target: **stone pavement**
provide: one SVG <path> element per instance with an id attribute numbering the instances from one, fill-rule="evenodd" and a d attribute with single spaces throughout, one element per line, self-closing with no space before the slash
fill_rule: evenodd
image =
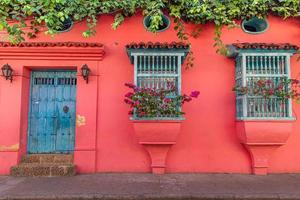
<path id="1" fill-rule="evenodd" d="M 36 178 L 38 177 L 0 177 L 0 200 L 6 200 L 10 199 L 21 200 L 37 199 L 50 200 L 58 199 L 65 200 L 76 200 L 83 199 L 90 200 L 94 199 L 105 200 L 176 200 L 189 200 L 236 199 L 247 199 L 266 200 L 283 199 L 287 200 L 300 199 L 300 174 L 287 174 L 262 176 L 229 174 L 176 174 L 156 175 L 139 173 L 133 174 L 112 174 L 107 173 L 103 174 L 78 175 L 73 177 Z"/>

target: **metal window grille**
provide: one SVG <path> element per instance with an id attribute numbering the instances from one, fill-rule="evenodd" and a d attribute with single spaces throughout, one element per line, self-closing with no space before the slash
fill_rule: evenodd
<path id="1" fill-rule="evenodd" d="M 40 77 L 38 78 L 34 78 L 34 84 L 37 85 L 54 85 L 54 78 L 44 78 Z"/>
<path id="2" fill-rule="evenodd" d="M 290 79 L 290 58 L 291 54 L 287 53 L 275 53 L 242 53 L 237 56 L 236 61 L 236 65 L 235 80 L 237 86 L 246 86 L 250 88 L 260 79 L 268 79 L 273 81 L 275 85 L 280 83 L 283 79 Z M 292 105 L 291 100 L 282 100 L 277 97 L 266 98 L 259 96 L 254 95 L 251 89 L 249 93 L 245 95 L 241 94 L 237 94 L 236 101 L 236 114 L 238 119 L 288 119 L 292 118 Z"/>
<path id="3" fill-rule="evenodd" d="M 167 82 L 171 82 L 175 85 L 177 89 L 177 93 L 180 94 L 181 90 L 181 60 L 184 54 L 176 53 L 177 54 L 167 53 L 137 53 L 133 54 L 134 60 L 134 71 L 135 73 L 134 78 L 134 82 L 138 87 L 153 88 L 158 89 L 167 87 Z"/>
<path id="4" fill-rule="evenodd" d="M 37 77 L 39 78 L 34 78 L 34 85 L 77 85 L 77 78 L 57 78 L 57 81 L 55 78 L 41 77 Z"/>
<path id="5" fill-rule="evenodd" d="M 57 80 L 57 84 L 60 85 L 77 85 L 77 78 L 58 78 Z"/>
<path id="6" fill-rule="evenodd" d="M 170 97 L 181 94 L 181 66 L 186 54 L 185 53 L 165 52 L 156 52 L 150 51 L 152 52 L 140 52 L 130 53 L 133 59 L 134 67 L 134 82 L 136 86 L 147 88 L 155 88 L 153 89 L 167 88 L 168 83 L 172 83 L 176 88 L 176 94 L 171 94 Z M 175 118 L 179 116 L 157 116 L 157 118 Z"/>

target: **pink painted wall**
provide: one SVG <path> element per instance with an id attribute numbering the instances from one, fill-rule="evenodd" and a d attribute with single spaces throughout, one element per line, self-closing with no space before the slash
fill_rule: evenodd
<path id="1" fill-rule="evenodd" d="M 97 28 L 97 36 L 87 39 L 81 36 L 86 27 L 84 22 L 76 24 L 70 32 L 59 35 L 53 39 L 42 34 L 34 41 L 50 41 L 54 42 L 67 41 L 99 42 L 104 44 L 106 54 L 104 60 L 93 65 L 93 75 L 88 85 L 83 81 L 78 84 L 77 113 L 85 116 L 87 120 L 85 126 L 77 127 L 76 136 L 76 147 L 75 160 L 80 173 L 97 172 L 150 172 L 150 160 L 146 152 L 138 143 L 133 132 L 133 127 L 128 116 L 128 107 L 123 102 L 123 97 L 127 90 L 123 85 L 127 82 L 133 82 L 133 66 L 130 62 L 125 51 L 125 45 L 132 42 L 149 41 L 171 42 L 177 41 L 176 34 L 172 28 L 159 34 L 153 34 L 145 30 L 142 23 L 142 16 L 137 16 L 127 20 L 117 31 L 111 30 L 112 16 L 101 16 Z M 187 120 L 183 123 L 181 132 L 176 145 L 172 147 L 167 160 L 167 172 L 180 172 L 251 173 L 251 167 L 249 154 L 239 142 L 235 128 L 235 96 L 232 90 L 234 83 L 234 61 L 215 53 L 213 37 L 213 24 L 203 25 L 203 31 L 198 39 L 191 39 L 195 58 L 195 66 L 191 69 L 182 71 L 182 90 L 187 93 L 194 89 L 201 92 L 200 98 L 188 104 L 184 105 L 183 109 L 186 113 Z M 27 77 L 17 76 L 12 84 L 0 77 L 0 145 L 7 146 L 26 142 L 27 107 L 28 85 Z M 295 19 L 284 21 L 278 18 L 269 17 L 270 27 L 266 33 L 258 35 L 250 35 L 245 33 L 239 28 L 229 30 L 224 27 L 222 39 L 225 43 L 248 42 L 284 43 L 288 42 L 300 46 L 300 21 Z M 269 173 L 300 172 L 300 123 L 298 119 L 293 126 L 293 132 L 286 145 L 278 149 L 273 155 L 270 162 Z M 0 151 L 0 174 L 7 174 L 10 166 L 17 163 L 17 157 L 26 151 L 21 144 L 19 151 L 11 152 Z M 299 64 L 296 60 L 297 56 L 293 56 L 291 67 L 293 78 L 300 72 Z M 300 104 L 294 104 L 295 117 L 300 115 Z M 16 62 L 13 67 L 18 69 L 20 74 L 26 74 Z M 34 65 L 47 66 L 43 60 Z M 0 60 L 1 67 L 8 60 Z M 192 30 L 193 26 L 187 26 L 188 30 Z"/>

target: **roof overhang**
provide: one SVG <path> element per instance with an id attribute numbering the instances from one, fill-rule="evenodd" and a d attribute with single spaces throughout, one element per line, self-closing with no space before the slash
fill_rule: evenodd
<path id="1" fill-rule="evenodd" d="M 159 42 L 141 42 L 139 43 L 131 43 L 127 45 L 126 46 L 127 53 L 132 63 L 133 63 L 133 54 L 138 53 L 146 53 L 150 54 L 157 53 L 166 53 L 170 54 L 175 53 L 173 54 L 179 53 L 183 54 L 183 58 L 182 61 L 184 60 L 190 50 L 190 45 L 187 44 L 182 42 L 161 43 Z"/>
<path id="2" fill-rule="evenodd" d="M 38 60 L 90 60 L 99 61 L 103 59 L 105 53 L 104 49 L 104 45 L 100 43 L 94 43 L 72 42 L 24 42 L 17 44 L 6 42 L 0 42 L 0 59 L 15 59 Z"/>
<path id="3" fill-rule="evenodd" d="M 229 53 L 228 57 L 235 57 L 242 53 L 253 53 L 253 52 L 257 53 L 261 52 L 262 53 L 273 53 L 271 52 L 277 53 L 281 52 L 282 53 L 287 53 L 294 54 L 298 52 L 299 48 L 297 45 L 295 45 L 288 43 L 232 43 L 234 44 L 227 45 L 227 50 L 228 48 Z"/>

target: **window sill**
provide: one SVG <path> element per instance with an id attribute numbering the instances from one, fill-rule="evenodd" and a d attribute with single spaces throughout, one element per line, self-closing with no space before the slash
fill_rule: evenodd
<path id="1" fill-rule="evenodd" d="M 183 117 L 164 117 L 148 118 L 143 118 L 135 117 L 131 117 L 130 120 L 137 121 L 182 121 L 186 119 Z"/>
<path id="2" fill-rule="evenodd" d="M 294 121 L 297 119 L 294 117 L 286 117 L 282 118 L 274 117 L 261 118 L 253 117 L 240 117 L 235 120 L 237 121 Z"/>

